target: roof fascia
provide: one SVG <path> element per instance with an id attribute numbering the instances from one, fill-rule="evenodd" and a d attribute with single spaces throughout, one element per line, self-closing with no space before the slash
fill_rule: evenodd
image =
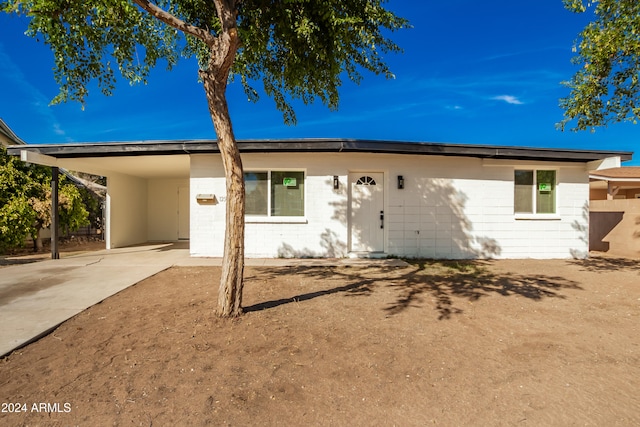
<path id="1" fill-rule="evenodd" d="M 238 145 L 241 153 L 304 152 L 353 152 L 470 157 L 493 159 L 576 162 L 589 162 L 612 157 L 620 157 L 623 161 L 632 159 L 632 152 L 617 152 L 590 150 L 556 149 L 498 146 L 469 145 L 436 143 L 338 139 L 301 139 L 297 140 L 239 140 Z M 104 157 L 183 154 L 218 154 L 219 150 L 215 140 L 176 140 L 174 141 L 153 141 L 55 144 L 27 145 L 19 148 L 59 158 Z M 18 155 L 17 149 L 8 147 L 9 154 Z"/>
<path id="2" fill-rule="evenodd" d="M 626 177 L 609 177 L 600 175 L 596 175 L 590 174 L 589 177 L 590 179 L 608 182 L 631 183 L 640 183 L 640 178 Z"/>

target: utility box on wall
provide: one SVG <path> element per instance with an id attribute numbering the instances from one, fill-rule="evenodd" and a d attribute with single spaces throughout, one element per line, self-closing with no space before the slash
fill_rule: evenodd
<path id="1" fill-rule="evenodd" d="M 216 196 L 213 194 L 197 194 L 196 199 L 199 204 L 217 204 L 218 202 Z"/>

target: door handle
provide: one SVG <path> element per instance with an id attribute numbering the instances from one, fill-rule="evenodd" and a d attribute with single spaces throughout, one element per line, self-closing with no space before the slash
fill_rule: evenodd
<path id="1" fill-rule="evenodd" d="M 380 211 L 380 219 L 381 223 L 380 224 L 380 228 L 383 229 L 384 227 L 384 211 Z"/>

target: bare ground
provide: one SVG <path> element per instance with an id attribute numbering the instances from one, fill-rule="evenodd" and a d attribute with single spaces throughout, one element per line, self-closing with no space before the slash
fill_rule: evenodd
<path id="1" fill-rule="evenodd" d="M 290 425 L 409 426 L 413 425 L 624 426 L 640 425 L 640 265 L 637 260 L 598 256 L 586 261 L 538 261 L 416 262 L 407 268 L 353 267 L 246 268 L 245 315 L 233 321 L 213 317 L 219 268 L 172 268 L 142 282 L 81 313 L 44 338 L 0 360 L 0 425 L 85 425 L 90 426 L 121 425 Z"/>

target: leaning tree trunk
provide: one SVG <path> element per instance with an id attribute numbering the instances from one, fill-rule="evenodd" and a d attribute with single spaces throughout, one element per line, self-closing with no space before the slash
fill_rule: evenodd
<path id="1" fill-rule="evenodd" d="M 148 0 L 132 0 L 135 4 L 165 23 L 203 41 L 210 48 L 210 56 L 206 70 L 200 70 L 200 76 L 203 82 L 208 102 L 209 109 L 217 136 L 226 179 L 226 223 L 223 262 L 217 314 L 224 317 L 239 316 L 242 312 L 242 301 L 244 258 L 244 214 L 245 210 L 243 168 L 232 127 L 225 94 L 230 70 L 233 64 L 240 42 L 237 30 L 237 0 L 212 0 L 217 12 L 221 28 L 220 32 L 214 36 L 210 31 L 190 24 L 165 11 Z"/>
<path id="2" fill-rule="evenodd" d="M 231 125 L 225 99 L 224 93 L 216 92 L 214 100 L 217 106 L 211 113 L 215 126 L 218 139 L 218 144 L 224 168 L 226 184 L 226 220 L 224 249 L 217 313 L 221 317 L 239 316 L 242 312 L 243 273 L 244 265 L 244 236 L 245 192 L 242 163 Z M 208 85 L 205 81 L 205 90 L 209 93 Z"/>
<path id="3" fill-rule="evenodd" d="M 201 71 L 200 75 L 203 81 L 210 112 L 217 136 L 219 148 L 224 168 L 226 184 L 226 220 L 224 250 L 217 311 L 217 315 L 223 317 L 232 317 L 242 314 L 242 302 L 244 259 L 244 240 L 245 190 L 242 164 L 240 154 L 235 139 L 225 94 L 229 72 L 237 51 L 238 43 L 237 33 L 233 30 L 224 44 L 225 51 L 216 53 L 215 58 L 225 57 L 224 62 L 215 64 L 210 63 L 209 70 Z"/>

